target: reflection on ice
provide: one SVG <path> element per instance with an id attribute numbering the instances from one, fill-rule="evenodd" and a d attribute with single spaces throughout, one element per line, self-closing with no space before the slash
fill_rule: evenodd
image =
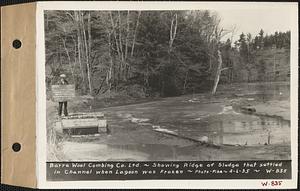
<path id="1" fill-rule="evenodd" d="M 237 115 L 227 114 L 223 114 L 216 119 L 213 118 L 217 116 L 209 118 L 203 123 L 202 123 L 198 129 L 188 130 L 180 130 L 179 132 L 189 137 L 189 136 L 197 138 L 207 137 L 207 142 L 218 145 L 258 145 L 281 144 L 290 143 L 290 122 L 279 118 L 268 117 L 262 116 L 255 116 L 243 114 Z"/>

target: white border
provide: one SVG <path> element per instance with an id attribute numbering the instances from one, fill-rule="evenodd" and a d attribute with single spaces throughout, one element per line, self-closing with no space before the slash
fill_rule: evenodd
<path id="1" fill-rule="evenodd" d="M 207 9 L 211 10 L 256 9 L 264 9 L 269 10 L 274 8 L 279 9 L 283 6 L 289 7 L 291 11 L 291 21 L 293 25 L 291 29 L 291 91 L 291 120 L 292 170 L 292 180 L 283 180 L 283 185 L 277 188 L 283 189 L 297 188 L 297 173 L 298 165 L 297 163 L 298 149 L 298 83 L 298 12 L 297 3 L 285 3 L 265 2 L 261 3 L 255 2 L 110 2 L 106 1 L 102 2 L 51 2 L 38 2 L 36 19 L 37 23 L 36 75 L 37 107 L 36 132 L 37 130 L 37 166 L 38 188 L 167 188 L 210 189 L 214 188 L 233 189 L 248 189 L 252 188 L 266 189 L 270 188 L 275 189 L 275 187 L 261 187 L 261 180 L 170 180 L 141 180 L 119 181 L 92 181 L 50 182 L 46 181 L 46 111 L 45 68 L 44 25 L 44 18 L 43 11 L 46 10 L 186 10 Z"/>

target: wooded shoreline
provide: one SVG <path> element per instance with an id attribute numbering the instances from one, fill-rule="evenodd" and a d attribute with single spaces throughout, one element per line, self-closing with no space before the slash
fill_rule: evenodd
<path id="1" fill-rule="evenodd" d="M 82 95 L 96 96 L 100 94 L 110 93 L 115 94 L 123 93 L 139 97 L 162 97 L 175 96 L 206 91 L 215 94 L 219 83 L 281 81 L 288 81 L 290 73 L 289 66 L 290 31 L 284 32 L 279 31 L 272 34 L 265 34 L 263 29 L 257 29 L 258 33 L 255 37 L 249 33 L 241 33 L 238 40 L 234 42 L 232 37 L 236 34 L 236 28 L 223 28 L 220 17 L 217 12 L 206 10 L 197 11 L 45 11 L 46 76 L 47 87 L 56 83 L 58 76 L 62 73 L 67 74 L 67 78 L 70 83 L 75 84 L 77 92 Z"/>

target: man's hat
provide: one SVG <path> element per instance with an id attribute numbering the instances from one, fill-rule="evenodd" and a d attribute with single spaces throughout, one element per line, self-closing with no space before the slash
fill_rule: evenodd
<path id="1" fill-rule="evenodd" d="M 65 74 L 61 74 L 60 76 L 61 78 L 65 78 L 67 76 Z"/>

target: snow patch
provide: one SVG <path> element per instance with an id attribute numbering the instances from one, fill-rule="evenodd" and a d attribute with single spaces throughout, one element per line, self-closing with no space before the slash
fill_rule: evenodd
<path id="1" fill-rule="evenodd" d="M 233 114 L 238 115 L 240 114 L 234 111 L 232 106 L 224 106 L 223 111 L 217 114 Z"/>
<path id="2" fill-rule="evenodd" d="M 207 136 L 203 136 L 197 139 L 201 142 L 208 143 L 208 137 Z"/>
<path id="3" fill-rule="evenodd" d="M 131 120 L 131 122 L 136 123 L 144 123 L 149 121 L 149 119 L 143 118 L 136 118 L 132 117 Z"/>
<path id="4" fill-rule="evenodd" d="M 199 102 L 201 101 L 195 98 L 192 99 L 189 99 L 188 102 L 194 103 L 195 102 Z"/>
<path id="5" fill-rule="evenodd" d="M 167 129 L 161 128 L 157 128 L 159 129 L 155 129 L 155 131 L 166 133 L 170 134 L 177 135 L 177 133 L 173 131 Z"/>

